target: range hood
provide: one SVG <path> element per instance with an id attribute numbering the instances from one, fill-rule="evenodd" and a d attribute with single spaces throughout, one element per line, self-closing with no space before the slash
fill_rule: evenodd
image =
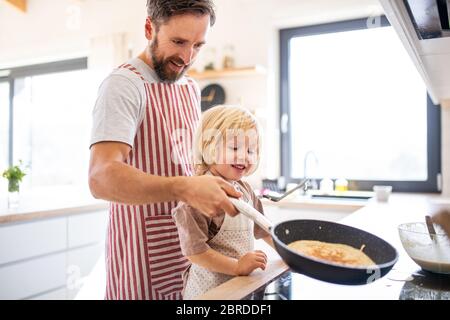
<path id="1" fill-rule="evenodd" d="M 434 103 L 450 107 L 450 0 L 379 0 L 385 12 L 386 16 L 397 33 L 405 48 L 416 66 L 424 81 L 431 97 Z"/>
<path id="2" fill-rule="evenodd" d="M 419 39 L 430 39 L 450 36 L 449 16 L 450 0 L 426 0 L 422 1 L 412 0 L 404 0 L 404 2 Z"/>

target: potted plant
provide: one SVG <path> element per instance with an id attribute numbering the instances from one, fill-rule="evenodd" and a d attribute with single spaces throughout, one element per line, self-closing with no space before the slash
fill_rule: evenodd
<path id="1" fill-rule="evenodd" d="M 22 165 L 22 161 L 19 161 L 19 165 L 12 166 L 5 170 L 1 175 L 8 180 L 8 204 L 9 208 L 16 208 L 19 204 L 19 199 L 20 183 L 26 174 L 20 167 Z"/>

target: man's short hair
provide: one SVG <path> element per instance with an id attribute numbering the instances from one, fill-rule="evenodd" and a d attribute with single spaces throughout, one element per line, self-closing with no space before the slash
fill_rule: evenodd
<path id="1" fill-rule="evenodd" d="M 188 13 L 202 16 L 206 14 L 210 16 L 210 25 L 213 26 L 216 19 L 214 5 L 212 0 L 147 0 L 147 13 L 151 20 L 157 25 L 164 23 L 172 17 L 172 16 L 185 14 Z"/>

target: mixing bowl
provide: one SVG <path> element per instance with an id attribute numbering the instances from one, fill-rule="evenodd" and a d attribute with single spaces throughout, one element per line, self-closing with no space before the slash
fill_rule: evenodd
<path id="1" fill-rule="evenodd" d="M 425 223 L 417 222 L 412 223 L 406 223 L 398 226 L 399 235 L 403 246 L 408 255 L 424 270 L 437 273 L 446 274 L 450 274 L 450 240 L 439 226 L 435 227 L 437 234 L 431 237 Z"/>

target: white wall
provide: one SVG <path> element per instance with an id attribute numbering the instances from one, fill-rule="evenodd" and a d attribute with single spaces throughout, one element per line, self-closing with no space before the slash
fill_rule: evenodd
<path id="1" fill-rule="evenodd" d="M 230 44 L 234 45 L 237 66 L 245 66 L 258 64 L 265 67 L 267 71 L 266 76 L 255 76 L 239 78 L 232 78 L 221 81 L 227 92 L 227 103 L 241 103 L 256 112 L 264 127 L 265 154 L 257 175 L 251 180 L 255 184 L 262 177 L 276 177 L 279 173 L 278 86 L 278 30 L 282 28 L 307 25 L 376 15 L 382 12 L 377 0 L 253 0 L 215 0 L 218 19 L 210 34 L 207 45 L 198 58 L 193 68 L 202 69 L 205 63 L 205 55 L 207 48 L 215 48 L 217 53 L 216 62 L 220 64 L 224 46 Z M 55 60 L 76 56 L 89 55 L 91 38 L 114 33 L 129 33 L 130 45 L 134 55 L 140 52 L 146 45 L 143 29 L 146 13 L 145 6 L 146 0 L 29 0 L 29 10 L 27 14 L 21 13 L 2 1 L 0 5 L 0 68 L 16 65 Z M 450 149 L 449 140 L 443 140 L 445 150 Z M 450 171 L 448 169 L 443 182 L 450 181 Z M 77 5 L 80 9 L 80 19 L 77 21 Z M 448 128 L 444 128 L 443 136 L 449 135 Z"/>
<path id="2" fill-rule="evenodd" d="M 61 59 L 77 56 L 86 56 L 89 50 L 90 38 L 113 33 L 126 32 L 132 33 L 132 42 L 136 50 L 144 48 L 145 42 L 143 31 L 146 13 L 145 6 L 146 0 L 88 0 L 84 1 L 66 0 L 28 0 L 28 11 L 25 15 L 3 1 L 0 2 L 0 68 L 9 66 Z"/>

